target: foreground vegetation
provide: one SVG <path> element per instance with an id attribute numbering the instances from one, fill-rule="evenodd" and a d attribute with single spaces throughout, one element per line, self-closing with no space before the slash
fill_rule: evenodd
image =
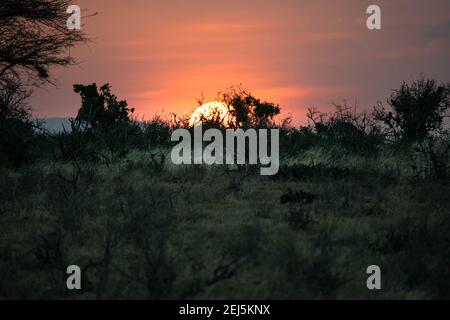
<path id="1" fill-rule="evenodd" d="M 376 156 L 358 157 L 338 148 L 331 149 L 314 148 L 284 159 L 279 176 L 262 178 L 254 168 L 192 166 L 174 167 L 168 163 L 156 166 L 154 153 L 132 152 L 122 161 L 107 165 L 100 163 L 82 167 L 76 189 L 70 179 L 73 169 L 68 163 L 41 163 L 27 166 L 15 171 L 2 171 L 0 175 L 0 238 L 0 296 L 4 298 L 266 298 L 450 298 L 450 285 L 448 278 L 450 211 L 450 186 L 444 181 L 414 176 L 414 166 L 405 150 L 399 151 L 386 147 Z M 83 270 L 83 290 L 74 293 L 65 289 L 65 267 L 77 263 Z M 382 291 L 369 291 L 366 287 L 366 267 L 374 263 L 382 268 Z"/>

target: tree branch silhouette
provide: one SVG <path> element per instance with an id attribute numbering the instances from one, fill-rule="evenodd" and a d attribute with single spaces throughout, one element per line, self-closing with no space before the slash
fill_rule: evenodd
<path id="1" fill-rule="evenodd" d="M 25 85 L 38 86 L 46 82 L 51 82 L 50 68 L 54 66 L 68 66 L 76 63 L 75 59 L 70 55 L 70 49 L 78 44 L 88 40 L 83 32 L 76 30 L 69 30 L 66 25 L 69 15 L 65 12 L 72 1 L 66 0 L 1 0 L 0 5 L 0 85 L 5 85 L 11 83 Z"/>

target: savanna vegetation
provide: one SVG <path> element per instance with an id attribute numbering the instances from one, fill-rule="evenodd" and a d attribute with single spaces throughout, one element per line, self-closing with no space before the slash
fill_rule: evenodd
<path id="1" fill-rule="evenodd" d="M 168 299 L 233 298 L 259 299 L 348 298 L 439 299 L 450 298 L 449 264 L 450 260 L 450 139 L 444 122 L 450 106 L 450 85 L 422 77 L 396 89 L 386 103 L 366 111 L 343 102 L 327 113 L 312 109 L 307 112 L 308 124 L 296 128 L 289 118 L 280 118 L 281 109 L 278 105 L 260 100 L 247 91 L 238 88 L 227 90 L 219 99 L 233 107 L 233 123 L 224 123 L 211 116 L 204 125 L 221 129 L 231 126 L 237 128 L 262 127 L 280 129 L 281 170 L 274 176 L 260 176 L 257 166 L 241 165 L 225 166 L 175 166 L 170 163 L 171 134 L 174 129 L 189 126 L 189 119 L 156 117 L 147 121 L 138 121 L 133 117 L 134 109 L 114 95 L 110 85 L 74 85 L 81 99 L 80 110 L 63 132 L 48 132 L 33 118 L 28 101 L 30 83 L 35 87 L 50 79 L 48 67 L 73 63 L 71 58 L 57 59 L 64 49 L 85 40 L 84 35 L 70 36 L 56 28 L 28 35 L 21 24 L 31 17 L 27 8 L 34 0 L 30 0 L 21 7 L 10 1 L 0 2 L 0 43 L 10 44 L 11 36 L 42 37 L 53 44 L 33 51 L 32 63 L 24 57 L 12 57 L 21 50 L 0 46 L 0 298 L 73 298 L 102 299 L 109 298 Z M 73 264 L 82 268 L 82 291 L 66 290 L 66 267 Z M 382 290 L 368 291 L 366 267 L 376 264 L 382 269 Z M 40 15 L 43 24 L 61 17 L 42 5 Z M 16 16 L 19 28 L 4 29 L 3 24 Z M 35 0 L 41 4 L 65 4 L 58 0 Z"/>

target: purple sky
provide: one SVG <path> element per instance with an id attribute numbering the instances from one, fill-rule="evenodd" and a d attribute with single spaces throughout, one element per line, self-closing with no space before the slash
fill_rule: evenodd
<path id="1" fill-rule="evenodd" d="M 323 0 L 308 1 L 294 0 L 232 0 L 222 1 L 200 0 L 183 1 L 121 0 L 78 0 L 79 4 L 86 14 L 100 12 L 97 16 L 83 19 L 84 29 L 94 41 L 87 46 L 82 45 L 71 52 L 80 62 L 80 66 L 54 70 L 59 86 L 37 90 L 31 102 L 37 117 L 74 116 L 80 105 L 80 98 L 71 90 L 74 83 L 111 83 L 114 93 L 136 108 L 138 116 L 149 117 L 156 113 L 168 113 L 189 114 L 196 106 L 195 100 L 203 93 L 207 101 L 216 99 L 217 92 L 240 83 L 258 97 L 280 104 L 284 115 L 293 114 L 297 123 L 304 121 L 305 109 L 310 106 L 326 110 L 332 101 L 358 101 L 361 106 L 370 107 L 380 100 L 386 101 L 392 89 L 422 73 L 442 81 L 450 81 L 450 0 L 333 1 Z M 366 8 L 371 4 L 380 5 L 382 12 L 382 31 L 369 31 L 366 27 Z"/>

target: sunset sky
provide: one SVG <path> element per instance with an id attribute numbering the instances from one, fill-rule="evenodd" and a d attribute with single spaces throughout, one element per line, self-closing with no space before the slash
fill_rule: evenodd
<path id="1" fill-rule="evenodd" d="M 48 86 L 35 92 L 32 102 L 37 117 L 75 116 L 80 104 L 80 98 L 71 90 L 74 83 L 109 83 L 119 98 L 127 100 L 140 116 L 149 117 L 156 113 L 167 115 L 172 112 L 188 114 L 196 107 L 196 99 L 203 93 L 207 101 L 216 99 L 217 92 L 240 83 L 258 97 L 280 104 L 284 115 L 292 114 L 298 123 L 303 122 L 306 108 L 312 106 L 326 110 L 332 101 L 358 101 L 362 107 L 371 107 L 379 100 L 386 100 L 393 88 L 421 73 L 442 81 L 450 81 L 450 0 L 333 1 L 325 0 L 306 1 L 296 0 L 229 0 L 225 1 L 203 0 L 179 1 L 127 0 L 81 0 L 73 2 L 80 5 L 85 14 L 99 12 L 97 16 L 83 19 L 84 30 L 92 39 L 91 43 L 76 48 L 72 53 L 80 62 L 79 66 L 55 70 L 54 75 L 58 81 L 57 88 Z M 371 4 L 378 4 L 382 11 L 382 31 L 369 31 L 366 27 L 366 8 Z"/>

